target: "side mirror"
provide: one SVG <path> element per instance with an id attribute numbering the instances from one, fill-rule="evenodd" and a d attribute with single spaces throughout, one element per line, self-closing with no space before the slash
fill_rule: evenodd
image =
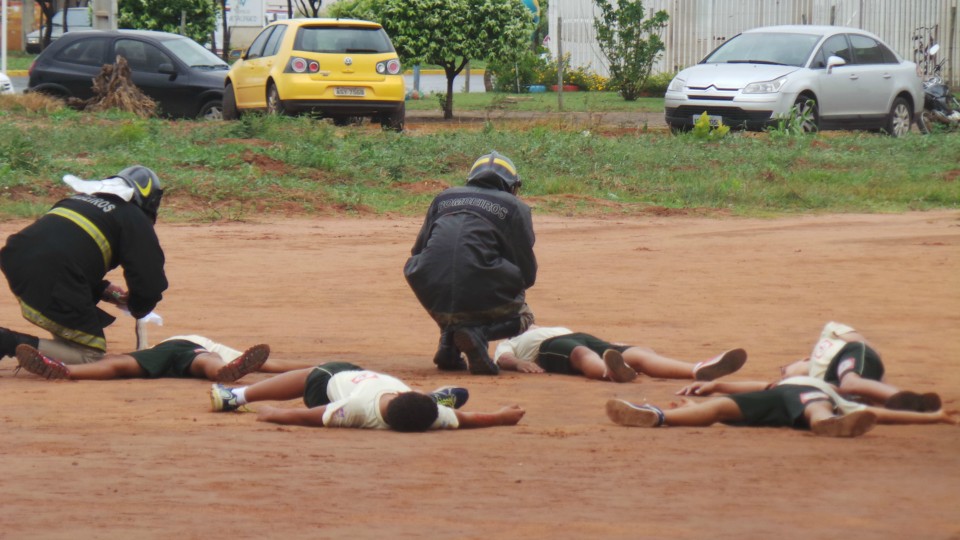
<path id="1" fill-rule="evenodd" d="M 936 55 L 939 51 L 940 47 L 938 43 L 935 43 L 928 49 L 927 54 L 932 57 Z"/>
<path id="2" fill-rule="evenodd" d="M 827 74 L 831 73 L 832 69 L 835 67 L 845 65 L 846 61 L 842 58 L 838 56 L 830 56 L 827 60 Z"/>
<path id="3" fill-rule="evenodd" d="M 172 75 L 178 73 L 172 63 L 163 63 L 158 66 L 158 73 Z"/>

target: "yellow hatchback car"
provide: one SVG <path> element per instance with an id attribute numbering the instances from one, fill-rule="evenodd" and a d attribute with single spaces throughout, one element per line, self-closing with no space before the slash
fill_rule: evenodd
<path id="1" fill-rule="evenodd" d="M 348 124 L 354 117 L 370 117 L 386 128 L 399 131 L 403 129 L 405 114 L 405 85 L 399 60 L 390 39 L 380 24 L 367 21 L 340 19 L 305 19 L 279 20 L 264 28 L 237 62 L 231 68 L 226 76 L 223 103 L 224 120 L 236 119 L 243 112 L 258 110 L 273 114 L 318 113 L 340 125 Z"/>

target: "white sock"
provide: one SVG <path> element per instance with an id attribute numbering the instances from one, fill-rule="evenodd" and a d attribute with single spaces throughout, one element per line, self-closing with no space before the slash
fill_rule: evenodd
<path id="1" fill-rule="evenodd" d="M 237 399 L 237 405 L 244 405 L 248 402 L 245 397 L 245 393 L 246 387 L 240 387 L 236 388 L 229 389 L 234 395 Z"/>

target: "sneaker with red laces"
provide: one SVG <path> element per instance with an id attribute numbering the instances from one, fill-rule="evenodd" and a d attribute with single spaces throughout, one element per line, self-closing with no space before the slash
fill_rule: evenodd
<path id="1" fill-rule="evenodd" d="M 269 346 L 265 344 L 259 344 L 248 349 L 240 356 L 222 367 L 217 373 L 214 380 L 217 382 L 233 382 L 252 372 L 259 370 L 268 359 L 270 352 Z"/>
<path id="2" fill-rule="evenodd" d="M 650 404 L 638 405 L 619 399 L 610 399 L 606 404 L 606 412 L 611 421 L 620 425 L 635 427 L 658 427 L 663 425 L 665 418 L 663 411 L 659 408 Z"/>
<path id="3" fill-rule="evenodd" d="M 743 349 L 740 348 L 727 351 L 709 360 L 697 363 L 693 369 L 693 375 L 695 380 L 702 381 L 711 381 L 726 375 L 736 372 L 743 366 L 747 359 L 747 352 Z"/>
<path id="4" fill-rule="evenodd" d="M 47 379 L 68 379 L 70 375 L 70 371 L 64 363 L 47 357 L 42 354 L 36 349 L 28 345 L 22 344 L 16 348 L 16 358 L 18 359 L 20 367 L 31 373 Z"/>

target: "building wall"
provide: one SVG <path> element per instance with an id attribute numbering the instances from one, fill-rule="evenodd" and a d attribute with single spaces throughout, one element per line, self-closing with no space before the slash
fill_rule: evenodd
<path id="1" fill-rule="evenodd" d="M 674 72 L 696 63 L 725 40 L 746 29 L 779 24 L 825 24 L 860 28 L 877 34 L 904 58 L 914 60 L 917 31 L 934 35 L 941 47 L 938 59 L 947 58 L 943 75 L 956 87 L 960 78 L 960 18 L 957 0 L 647 0 L 642 3 L 650 13 L 664 9 L 671 17 L 662 37 L 667 47 L 654 67 L 654 73 Z M 597 44 L 593 25 L 596 9 L 592 0 L 551 0 L 548 13 L 550 38 L 547 46 L 556 58 L 559 46 L 556 37 L 562 20 L 562 51 L 570 54 L 573 67 L 585 66 L 604 75 L 608 75 L 608 65 Z"/>

